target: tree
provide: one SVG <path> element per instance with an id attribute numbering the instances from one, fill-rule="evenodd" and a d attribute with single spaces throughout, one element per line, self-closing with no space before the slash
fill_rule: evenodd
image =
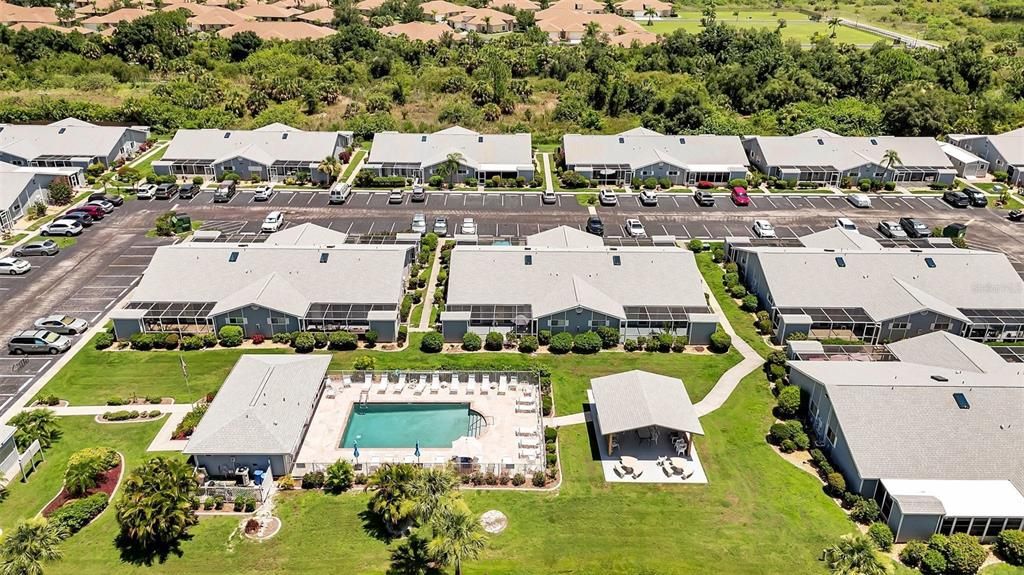
<path id="1" fill-rule="evenodd" d="M 66 4 L 61 4 L 55 8 L 55 15 L 59 22 L 63 26 L 67 26 L 75 20 L 77 16 L 74 10 Z"/>
<path id="2" fill-rule="evenodd" d="M 459 152 L 452 152 L 447 155 L 445 160 L 436 168 L 435 173 L 448 180 L 450 189 L 454 184 L 454 180 L 463 159 L 463 155 Z"/>
<path id="3" fill-rule="evenodd" d="M 467 560 L 475 559 L 486 545 L 486 535 L 479 520 L 460 499 L 451 499 L 448 504 L 436 514 L 432 522 L 433 536 L 428 545 L 429 550 L 439 565 L 453 565 L 455 575 L 462 575 L 462 564 Z"/>
<path id="4" fill-rule="evenodd" d="M 258 35 L 251 31 L 243 31 L 235 34 L 230 38 L 229 45 L 229 51 L 232 61 L 237 62 L 242 62 L 251 54 L 259 50 L 263 46 L 263 41 Z"/>
<path id="5" fill-rule="evenodd" d="M 644 11 L 644 15 L 648 18 L 647 22 L 647 26 L 653 26 L 653 17 L 657 16 L 657 12 L 653 6 L 647 6 Z"/>
<path id="6" fill-rule="evenodd" d="M 71 187 L 65 178 L 59 178 L 52 181 L 49 185 L 47 191 L 47 196 L 50 204 L 56 206 L 62 206 L 70 204 L 73 198 L 73 192 Z"/>
<path id="7" fill-rule="evenodd" d="M 406 542 L 395 548 L 391 555 L 389 575 L 439 575 L 443 572 L 434 566 L 434 559 L 429 550 L 429 541 L 414 533 Z"/>
<path id="8" fill-rule="evenodd" d="M 887 149 L 883 155 L 882 159 L 884 163 L 887 173 L 893 169 L 893 166 L 902 164 L 902 162 L 897 151 L 893 149 Z"/>
<path id="9" fill-rule="evenodd" d="M 830 17 L 827 23 L 830 31 L 830 38 L 837 38 L 837 29 L 841 22 L 841 19 L 837 17 Z"/>
<path id="10" fill-rule="evenodd" d="M 143 557 L 161 556 L 175 549 L 182 538 L 186 536 L 189 528 L 197 523 L 197 517 L 191 506 L 197 495 L 197 484 L 191 469 L 185 462 L 161 456 L 152 458 L 131 472 L 124 481 L 123 494 L 116 507 L 116 517 L 120 527 L 118 543 L 122 548 L 131 549 Z"/>
<path id="11" fill-rule="evenodd" d="M 834 575 L 884 575 L 888 572 L 877 556 L 874 542 L 868 536 L 860 535 L 844 537 L 830 547 L 826 549 L 824 553 L 825 561 Z"/>
<path id="12" fill-rule="evenodd" d="M 354 471 L 352 465 L 349 461 L 340 459 L 328 467 L 325 474 L 324 488 L 328 491 L 337 494 L 348 490 L 352 487 L 354 478 Z"/>
<path id="13" fill-rule="evenodd" d="M 611 13 L 613 14 L 617 12 L 617 8 L 615 0 L 604 0 L 604 11 L 607 13 Z"/>
<path id="14" fill-rule="evenodd" d="M 36 409 L 29 411 L 22 411 L 10 419 L 9 424 L 17 428 L 15 435 L 16 444 L 21 451 L 27 449 L 35 440 L 39 440 L 41 447 L 48 449 L 62 436 L 57 418 L 52 410 L 44 409 Z"/>
<path id="15" fill-rule="evenodd" d="M 421 523 L 427 523 L 431 521 L 435 513 L 443 506 L 446 499 L 454 494 L 460 485 L 460 480 L 450 467 L 431 467 L 421 469 L 414 481 L 412 492 L 416 507 L 416 515 Z"/>
<path id="16" fill-rule="evenodd" d="M 59 545 L 67 535 L 66 530 L 48 523 L 45 518 L 37 517 L 22 522 L 9 533 L 5 533 L 5 537 L 0 545 L 0 572 L 4 575 L 42 575 L 44 562 L 61 560 L 62 554 Z"/>
<path id="17" fill-rule="evenodd" d="M 317 166 L 318 170 L 328 176 L 329 182 L 333 182 L 342 174 L 343 170 L 342 164 L 338 158 L 334 156 L 326 156 Z"/>
<path id="18" fill-rule="evenodd" d="M 417 511 L 417 504 L 414 485 L 417 468 L 409 464 L 385 464 L 374 473 L 368 480 L 365 490 L 374 491 L 369 503 L 370 510 L 382 520 L 389 531 L 393 533 L 398 533 L 402 530 L 403 524 L 413 518 Z"/>
<path id="19" fill-rule="evenodd" d="M 706 29 L 715 27 L 717 19 L 717 13 L 715 0 L 706 0 L 702 9 L 701 26 Z"/>

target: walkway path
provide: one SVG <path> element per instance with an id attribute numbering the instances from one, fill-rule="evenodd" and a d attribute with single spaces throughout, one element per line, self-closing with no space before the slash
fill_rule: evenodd
<path id="1" fill-rule="evenodd" d="M 188 411 L 171 412 L 163 425 L 148 447 L 146 451 L 182 451 L 188 442 L 188 440 L 177 440 L 171 439 L 173 432 L 191 409 L 192 405 L 182 404 L 190 408 Z"/>
<path id="2" fill-rule="evenodd" d="M 552 176 L 552 168 L 551 164 L 549 160 L 549 153 L 542 153 L 542 159 L 545 177 L 545 187 L 546 191 L 550 192 L 554 191 Z"/>
<path id="3" fill-rule="evenodd" d="M 912 47 L 922 47 L 928 49 L 936 50 L 942 47 L 937 44 L 911 36 L 902 33 L 857 21 L 852 20 L 845 18 L 840 18 L 840 24 L 849 28 L 865 30 L 884 37 L 897 40 L 906 45 Z"/>
<path id="4" fill-rule="evenodd" d="M 706 415 L 721 407 L 729 397 L 743 378 L 763 365 L 764 359 L 744 340 L 735 332 L 717 299 L 712 294 L 709 300 L 710 305 L 719 318 L 720 326 L 732 339 L 732 345 L 743 357 L 742 361 L 725 372 L 707 395 L 694 406 L 699 417 Z"/>
<path id="5" fill-rule="evenodd" d="M 361 170 L 363 165 L 368 157 L 369 153 L 367 152 L 362 154 L 357 163 L 355 167 L 346 179 L 346 183 L 351 185 Z"/>
<path id="6" fill-rule="evenodd" d="M 578 413 L 550 418 L 545 418 L 544 425 L 548 427 L 559 427 L 584 423 L 589 420 L 589 413 L 583 412 L 578 412 Z"/>
<path id="7" fill-rule="evenodd" d="M 432 315 L 433 303 L 437 280 L 441 266 L 440 258 L 442 249 L 444 244 L 444 238 L 439 239 L 435 251 L 431 270 L 423 300 L 423 310 L 421 314 L 419 325 L 415 331 L 425 332 L 431 330 L 430 320 Z"/>

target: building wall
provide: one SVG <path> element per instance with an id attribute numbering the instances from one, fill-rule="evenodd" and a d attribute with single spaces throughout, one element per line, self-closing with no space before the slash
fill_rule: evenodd
<path id="1" fill-rule="evenodd" d="M 578 308 L 540 317 L 536 320 L 537 330 L 550 330 L 553 334 L 561 332 L 578 333 L 594 330 L 603 325 L 616 329 L 621 328 L 619 319 L 584 308 Z M 551 321 L 565 321 L 567 325 L 552 327 Z M 607 322 L 593 325 L 589 322 Z"/>
<path id="2" fill-rule="evenodd" d="M 888 524 L 894 533 L 896 542 L 901 543 L 911 540 L 927 540 L 936 530 L 940 523 L 942 517 L 938 515 L 903 514 L 898 502 L 894 500 L 889 513 Z"/>
<path id="3" fill-rule="evenodd" d="M 144 327 L 141 320 L 135 319 L 114 319 L 113 321 L 114 331 L 116 339 L 121 340 L 128 339 L 133 335 L 144 331 Z"/>
<path id="4" fill-rule="evenodd" d="M 399 324 L 396 311 L 396 317 L 391 320 L 383 320 L 369 321 L 369 329 L 377 332 L 379 342 L 394 342 L 397 338 Z M 423 311 L 427 314 L 427 309 Z"/>
<path id="5" fill-rule="evenodd" d="M 824 442 L 823 450 L 828 453 L 833 465 L 845 478 L 848 490 L 870 498 L 874 494 L 875 483 L 863 481 L 854 463 L 853 457 L 835 415 L 825 389 L 820 383 L 795 370 L 790 373 L 790 383 L 797 386 L 808 395 L 808 417 L 818 439 Z M 834 438 L 831 442 L 827 436 L 830 428 L 834 434 Z"/>
<path id="6" fill-rule="evenodd" d="M 193 455 L 196 466 L 205 468 L 210 476 L 223 477 L 232 475 L 235 468 L 244 466 L 249 468 L 251 477 L 252 471 L 258 469 L 265 470 L 270 462 L 273 477 L 279 477 L 290 471 L 293 456 L 289 455 L 257 454 L 212 454 L 210 455 Z"/>
<path id="7" fill-rule="evenodd" d="M 459 321 L 447 320 L 442 322 L 442 332 L 445 342 L 461 342 L 464 335 L 469 329 L 468 321 Z"/>
<path id="8" fill-rule="evenodd" d="M 245 337 L 252 337 L 255 333 L 260 333 L 268 337 L 276 333 L 297 331 L 301 328 L 298 318 L 262 307 L 247 305 L 240 309 L 221 314 L 214 317 L 215 329 L 219 332 L 220 328 L 226 325 L 232 325 L 227 318 L 244 318 L 245 323 L 239 326 L 243 328 Z M 286 323 L 271 325 L 270 321 L 271 317 L 282 319 Z"/>
<path id="9" fill-rule="evenodd" d="M 689 329 L 688 340 L 691 345 L 706 345 L 710 343 L 710 337 L 718 329 L 718 324 L 713 322 L 703 323 L 690 322 Z"/>
<path id="10" fill-rule="evenodd" d="M 951 142 L 956 145 L 986 160 L 989 164 L 988 168 L 990 172 L 1007 172 L 1011 176 L 1009 182 L 1014 185 L 1024 181 L 1024 170 L 1014 167 L 992 144 L 988 136 L 981 135 L 979 136 L 967 137 Z"/>
<path id="11" fill-rule="evenodd" d="M 932 326 L 936 324 L 948 323 L 950 327 L 944 331 L 957 334 L 962 333 L 964 323 L 932 311 L 928 311 L 924 313 L 916 313 L 900 318 L 896 318 L 882 322 L 877 338 L 877 342 L 896 341 L 937 331 Z M 893 329 L 893 323 L 907 323 L 907 329 Z"/>
<path id="12" fill-rule="evenodd" d="M 46 201 L 47 194 L 46 189 L 53 180 L 60 176 L 37 174 L 32 179 L 11 203 L 6 206 L 0 206 L 0 210 L 6 213 L 0 215 L 0 230 L 11 225 L 25 214 L 29 206 L 37 201 Z"/>

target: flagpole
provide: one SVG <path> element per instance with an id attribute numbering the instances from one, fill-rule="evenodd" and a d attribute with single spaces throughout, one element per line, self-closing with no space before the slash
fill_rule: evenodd
<path id="1" fill-rule="evenodd" d="M 179 351 L 179 360 L 181 369 L 186 386 L 188 395 L 189 397 L 193 397 L 192 392 L 190 385 L 189 376 L 186 362 L 182 354 Z"/>

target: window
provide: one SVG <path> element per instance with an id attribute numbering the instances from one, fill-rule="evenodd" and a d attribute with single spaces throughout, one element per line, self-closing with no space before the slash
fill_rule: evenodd
<path id="1" fill-rule="evenodd" d="M 550 327 L 565 327 L 569 324 L 567 320 L 556 319 L 552 319 L 548 322 Z"/>
<path id="2" fill-rule="evenodd" d="M 891 325 L 891 329 L 896 330 L 904 330 L 908 328 L 908 323 L 906 322 L 893 322 Z"/>
<path id="3" fill-rule="evenodd" d="M 588 322 L 589 327 L 595 328 L 596 327 L 606 327 L 610 324 L 608 320 L 592 320 Z"/>
<path id="4" fill-rule="evenodd" d="M 330 254 L 325 252 L 320 254 L 319 262 L 322 264 L 327 262 Z"/>
<path id="5" fill-rule="evenodd" d="M 937 322 L 932 324 L 931 329 L 934 331 L 946 331 L 950 329 L 950 323 L 946 322 Z"/>
<path id="6" fill-rule="evenodd" d="M 958 393 L 953 393 L 953 397 L 959 409 L 964 410 L 970 409 L 970 404 L 966 397 L 964 393 Z"/>
<path id="7" fill-rule="evenodd" d="M 836 434 L 832 427 L 828 426 L 826 433 L 826 437 L 828 441 L 831 446 L 835 447 L 836 441 Z"/>
<path id="8" fill-rule="evenodd" d="M 533 255 L 525 255 L 524 258 L 524 264 L 527 266 L 531 266 L 533 261 L 532 256 Z"/>
<path id="9" fill-rule="evenodd" d="M 667 171 L 667 175 L 670 176 L 678 176 L 680 172 L 676 171 Z"/>
<path id="10" fill-rule="evenodd" d="M 247 325 L 247 320 L 243 317 L 229 317 L 225 319 L 227 325 Z"/>
<path id="11" fill-rule="evenodd" d="M 974 518 L 974 519 L 969 529 L 969 535 L 976 537 L 981 537 L 985 532 L 988 521 L 988 518 Z"/>
<path id="12" fill-rule="evenodd" d="M 268 325 L 288 325 L 288 318 L 280 317 L 269 317 L 268 320 Z"/>

